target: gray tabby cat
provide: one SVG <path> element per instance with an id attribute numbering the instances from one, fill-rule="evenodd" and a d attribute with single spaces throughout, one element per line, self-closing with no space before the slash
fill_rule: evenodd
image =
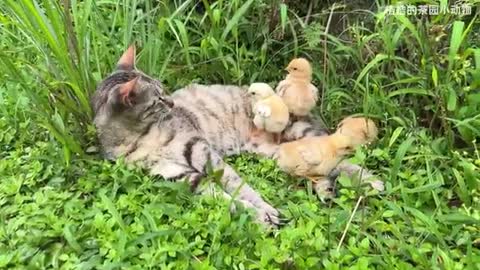
<path id="1" fill-rule="evenodd" d="M 103 152 L 107 158 L 114 159 L 124 155 L 126 161 L 147 168 L 152 175 L 159 175 L 167 179 L 188 181 L 194 190 L 204 176 L 209 165 L 214 169 L 224 169 L 221 182 L 225 197 L 234 196 L 236 200 L 256 211 L 258 220 L 263 223 L 275 225 L 279 222 L 279 212 L 267 202 L 247 184 L 240 177 L 230 166 L 224 163 L 223 157 L 244 152 L 250 152 L 269 157 L 273 156 L 278 148 L 267 135 L 252 137 L 251 133 L 253 126 L 250 105 L 246 90 L 240 87 L 223 85 L 192 85 L 176 91 L 170 96 L 166 95 L 160 82 L 148 76 L 135 68 L 135 47 L 131 46 L 120 59 L 116 70 L 100 83 L 92 99 L 92 104 L 95 114 L 94 123 L 97 129 Z M 289 141 L 308 136 L 325 135 L 326 131 L 321 123 L 310 120 L 292 123 L 284 133 L 283 141 Z M 361 170 L 359 166 L 343 163 L 336 169 L 352 174 Z"/>

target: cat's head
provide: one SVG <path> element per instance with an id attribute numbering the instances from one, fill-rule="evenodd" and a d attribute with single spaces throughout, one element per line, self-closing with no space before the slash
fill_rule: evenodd
<path id="1" fill-rule="evenodd" d="M 92 99 L 92 105 L 95 116 L 94 121 L 96 127 L 99 133 L 102 144 L 118 144 L 118 138 L 116 142 L 108 142 L 108 140 L 115 140 L 116 135 L 126 136 L 127 133 L 133 136 L 144 133 L 152 124 L 169 114 L 171 109 L 174 105 L 172 100 L 165 93 L 162 85 L 159 81 L 148 76 L 135 67 L 135 46 L 131 45 L 125 52 L 118 61 L 116 70 L 100 82 Z"/>

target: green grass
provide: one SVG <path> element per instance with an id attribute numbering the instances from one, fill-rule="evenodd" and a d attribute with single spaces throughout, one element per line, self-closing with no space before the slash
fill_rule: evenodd
<path id="1" fill-rule="evenodd" d="M 387 16 L 381 10 L 388 2 L 337 1 L 335 7 L 320 3 L 312 5 L 312 12 L 308 12 L 309 4 L 273 0 L 251 1 L 198 1 L 204 5 L 203 11 L 194 6 L 197 1 L 77 0 L 4 0 L 0 5 L 0 269 L 387 269 L 480 269 L 480 158 L 478 142 L 480 135 L 480 51 L 478 47 L 480 24 L 477 15 Z M 153 178 L 139 169 L 127 167 L 121 160 L 112 164 L 84 151 L 96 143 L 88 100 L 98 81 L 110 72 L 124 49 L 133 41 L 138 45 L 138 67 L 163 81 L 170 92 L 192 82 L 246 84 L 256 81 L 276 83 L 283 77 L 282 67 L 294 56 L 309 56 L 314 66 L 314 81 L 325 94 L 315 111 L 333 128 L 339 120 L 349 114 L 362 113 L 374 118 L 381 128 L 381 139 L 369 148 L 358 150 L 351 160 L 372 170 L 386 182 L 386 193 L 381 195 L 361 187 L 352 179 L 341 177 L 337 183 L 338 197 L 328 204 L 322 204 L 313 193 L 310 185 L 281 173 L 272 160 L 245 155 L 227 159 L 241 175 L 291 222 L 271 233 L 254 224 L 248 210 L 229 214 L 230 202 L 211 197 L 191 196 L 187 187 Z"/>

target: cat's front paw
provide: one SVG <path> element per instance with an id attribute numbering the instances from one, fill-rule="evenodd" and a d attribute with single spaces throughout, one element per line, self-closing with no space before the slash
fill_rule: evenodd
<path id="1" fill-rule="evenodd" d="M 280 214 L 277 209 L 266 203 L 263 203 L 261 206 L 256 209 L 257 211 L 257 222 L 258 222 L 269 227 L 276 227 L 281 224 L 280 223 L 280 219 L 279 218 Z"/>

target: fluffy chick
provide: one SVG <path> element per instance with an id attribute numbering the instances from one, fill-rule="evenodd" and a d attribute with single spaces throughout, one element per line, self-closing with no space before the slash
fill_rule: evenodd
<path id="1" fill-rule="evenodd" d="M 352 147 L 352 143 L 350 137 L 340 134 L 333 134 L 326 136 L 309 137 L 286 143 L 281 144 L 276 156 L 278 166 L 284 171 L 292 175 L 305 177 L 316 183 L 316 179 L 327 176 L 337 165 L 345 155 L 351 153 Z"/>
<path id="2" fill-rule="evenodd" d="M 286 68 L 289 74 L 278 85 L 275 92 L 281 97 L 287 106 L 291 114 L 297 117 L 303 117 L 309 114 L 315 105 L 318 99 L 318 89 L 311 83 L 312 77 L 312 69 L 309 61 L 303 58 L 296 58 L 291 61 Z"/>
<path id="3" fill-rule="evenodd" d="M 378 130 L 375 124 L 371 119 L 363 117 L 356 117 L 350 116 L 345 118 L 338 124 L 337 129 L 335 133 L 344 135 L 350 137 L 353 148 L 361 145 L 369 144 L 376 140 L 378 135 Z"/>
<path id="4" fill-rule="evenodd" d="M 281 133 L 286 127 L 289 121 L 289 113 L 287 107 L 283 101 L 267 83 L 254 83 L 249 86 L 248 92 L 252 99 L 252 111 L 254 115 L 253 122 L 257 128 L 274 134 L 274 140 L 279 142 Z"/>

